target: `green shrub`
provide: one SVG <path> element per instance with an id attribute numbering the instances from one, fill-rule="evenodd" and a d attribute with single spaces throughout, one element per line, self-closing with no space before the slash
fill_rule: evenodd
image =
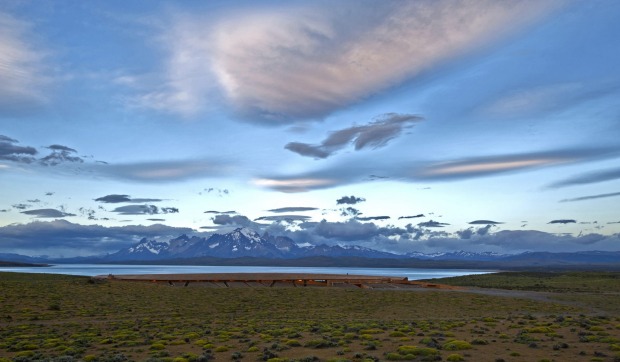
<path id="1" fill-rule="evenodd" d="M 326 348 L 333 347 L 337 346 L 337 344 L 333 342 L 323 339 L 314 339 L 316 340 L 311 340 L 306 343 L 304 347 L 315 348 Z"/>
<path id="2" fill-rule="evenodd" d="M 226 346 L 219 346 L 214 349 L 215 352 L 225 352 L 229 350 L 230 349 Z"/>
<path id="3" fill-rule="evenodd" d="M 535 327 L 529 328 L 527 330 L 528 333 L 551 333 L 555 331 L 549 327 L 537 326 L 539 327 Z"/>
<path id="4" fill-rule="evenodd" d="M 439 355 L 439 351 L 433 348 L 422 347 L 422 348 L 415 346 L 407 345 L 398 347 L 397 352 L 388 353 L 386 356 L 386 359 L 391 360 L 414 360 L 421 356 L 424 357 L 435 356 Z"/>
<path id="5" fill-rule="evenodd" d="M 165 345 L 161 343 L 153 343 L 150 347 L 151 350 L 161 350 L 165 349 Z"/>
<path id="6" fill-rule="evenodd" d="M 472 345 L 468 342 L 460 340 L 453 340 L 448 342 L 443 345 L 443 349 L 451 351 L 472 349 Z"/>
<path id="7" fill-rule="evenodd" d="M 294 339 L 290 339 L 285 342 L 285 344 L 289 346 L 296 347 L 301 346 L 301 344 L 298 340 Z"/>
<path id="8" fill-rule="evenodd" d="M 446 360 L 450 362 L 453 362 L 464 361 L 464 357 L 459 354 L 451 354 L 447 356 Z"/>

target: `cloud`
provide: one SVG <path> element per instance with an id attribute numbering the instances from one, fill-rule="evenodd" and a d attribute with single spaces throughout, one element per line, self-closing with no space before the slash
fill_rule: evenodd
<path id="1" fill-rule="evenodd" d="M 344 217 L 351 216 L 356 216 L 361 214 L 361 213 L 358 209 L 351 207 L 345 207 L 340 209 L 341 214 L 340 215 Z"/>
<path id="2" fill-rule="evenodd" d="M 194 231 L 189 228 L 178 228 L 157 224 L 148 226 L 130 225 L 119 227 L 107 227 L 99 225 L 85 225 L 75 224 L 62 219 L 52 221 L 35 221 L 25 224 L 13 224 L 0 227 L 0 252 L 18 253 L 28 255 L 40 255 L 45 254 L 55 257 L 64 256 L 68 257 L 75 256 L 83 256 L 115 252 L 122 248 L 128 247 L 144 238 L 169 238 L 176 237 L 182 234 L 189 234 Z"/>
<path id="3" fill-rule="evenodd" d="M 145 220 L 151 221 L 158 222 L 163 222 L 167 219 L 157 218 L 149 218 Z"/>
<path id="4" fill-rule="evenodd" d="M 476 232 L 479 235 L 484 236 L 482 235 L 487 235 L 490 230 L 490 229 L 494 226 L 490 224 L 483 227 L 477 229 Z"/>
<path id="5" fill-rule="evenodd" d="M 475 220 L 470 222 L 467 224 L 474 225 L 494 225 L 503 224 L 503 222 L 499 222 L 488 220 Z"/>
<path id="6" fill-rule="evenodd" d="M 116 203 L 131 202 L 131 200 L 128 195 L 112 194 L 101 197 L 97 198 L 96 197 L 95 201 L 106 203 Z"/>
<path id="7" fill-rule="evenodd" d="M 116 212 L 120 215 L 149 215 L 162 214 L 177 213 L 179 212 L 178 208 L 170 207 L 163 207 L 159 208 L 154 205 L 143 204 L 145 205 L 128 205 L 115 208 L 112 212 Z"/>
<path id="8" fill-rule="evenodd" d="M 43 148 L 52 151 L 47 155 L 38 159 L 34 156 L 40 153 L 33 147 L 17 145 L 18 141 L 9 137 L 0 134 L 0 160 L 4 160 L 26 164 L 34 164 L 37 160 L 39 164 L 47 166 L 56 166 L 63 163 L 83 163 L 84 161 L 81 157 L 75 156 L 76 150 L 69 147 L 55 144 Z"/>
<path id="9" fill-rule="evenodd" d="M 267 211 L 275 213 L 296 212 L 300 212 L 318 210 L 318 208 L 312 207 L 282 207 L 284 208 L 279 208 L 267 210 Z"/>
<path id="10" fill-rule="evenodd" d="M 24 210 L 30 207 L 32 205 L 26 204 L 21 203 L 19 204 L 13 204 L 12 207 L 16 209 L 23 210 Z"/>
<path id="11" fill-rule="evenodd" d="M 551 2 L 509 2 L 484 1 L 468 2 L 437 1 L 417 2 L 373 2 L 371 7 L 345 2 L 290 3 L 256 11 L 229 11 L 218 23 L 199 15 L 179 16 L 170 28 L 165 41 L 171 52 L 166 69 L 166 89 L 153 97 L 152 103 L 182 113 L 197 112 L 206 101 L 211 90 L 208 85 L 214 78 L 230 103 L 239 114 L 253 120 L 272 123 L 319 118 L 431 71 L 456 58 L 477 50 L 531 22 L 551 8 Z"/>
<path id="12" fill-rule="evenodd" d="M 356 217 L 355 219 L 359 221 L 364 221 L 381 220 L 385 220 L 390 219 L 390 216 L 371 216 L 369 217 Z"/>
<path id="13" fill-rule="evenodd" d="M 332 155 L 337 151 L 342 149 L 352 143 L 356 151 L 368 148 L 374 149 L 386 146 L 388 142 L 401 134 L 404 129 L 411 127 L 411 124 L 420 121 L 420 117 L 414 115 L 404 114 L 387 113 L 376 118 L 375 121 L 363 126 L 354 126 L 333 132 L 318 145 L 312 145 L 303 143 L 295 142 L 288 143 L 285 148 L 302 156 L 306 156 L 316 158 L 326 158 Z"/>
<path id="14" fill-rule="evenodd" d="M 610 193 L 593 195 L 578 197 L 576 198 L 564 199 L 559 202 L 571 202 L 587 200 L 594 199 L 612 197 L 620 196 L 620 192 L 616 192 L 614 193 Z"/>
<path id="15" fill-rule="evenodd" d="M 45 148 L 52 151 L 50 154 L 40 159 L 39 162 L 44 165 L 49 166 L 54 166 L 58 165 L 62 163 L 82 163 L 85 161 L 80 157 L 73 155 L 78 152 L 74 149 L 65 146 L 59 145 L 52 145 Z"/>
<path id="16" fill-rule="evenodd" d="M 0 12 L 0 115 L 17 115 L 29 112 L 46 102 L 45 88 L 49 80 L 44 74 L 43 52 L 35 47 L 32 40 L 33 32 L 29 23 L 18 20 L 7 14 Z"/>
<path id="17" fill-rule="evenodd" d="M 559 188 L 569 186 L 581 185 L 595 183 L 620 179 L 620 168 L 602 171 L 589 173 L 583 175 L 577 176 L 560 181 L 559 181 L 548 186 L 551 188 Z"/>
<path id="18" fill-rule="evenodd" d="M 618 91 L 619 85 L 616 81 L 598 81 L 590 79 L 586 82 L 566 82 L 520 87 L 510 87 L 507 92 L 498 92 L 495 99 L 491 100 L 490 104 L 483 106 L 481 112 L 495 118 L 499 117 L 520 118 L 536 116 L 542 116 L 547 113 L 587 101 L 611 95 Z"/>
<path id="19" fill-rule="evenodd" d="M 451 224 L 439 222 L 431 220 L 430 221 L 418 223 L 418 226 L 430 228 L 441 228 Z"/>
<path id="20" fill-rule="evenodd" d="M 227 175 L 232 169 L 231 164 L 225 164 L 219 161 L 199 160 L 178 160 L 176 161 L 142 162 L 111 165 L 107 164 L 99 164 L 91 166 L 95 172 L 101 175 L 115 179 L 142 182 L 171 182 L 212 177 L 221 177 Z"/>
<path id="21" fill-rule="evenodd" d="M 158 202 L 163 201 L 162 199 L 150 198 L 132 198 L 128 195 L 120 194 L 111 194 L 102 197 L 96 198 L 95 201 L 106 203 L 119 203 L 132 202 L 136 203 L 147 202 Z"/>
<path id="22" fill-rule="evenodd" d="M 234 211 L 226 211 L 222 212 L 214 210 L 209 210 L 204 212 L 204 213 L 213 214 L 235 214 L 238 212 Z"/>
<path id="23" fill-rule="evenodd" d="M 596 161 L 620 156 L 620 148 L 608 147 L 606 148 L 579 148 L 557 149 L 549 151 L 467 158 L 458 160 L 402 162 L 383 162 L 378 166 L 374 165 L 374 170 L 401 182 L 441 182 L 493 176 L 513 172 L 520 172 L 556 166 Z M 282 175 L 264 175 L 259 179 L 254 180 L 255 185 L 283 192 L 304 192 L 335 187 L 368 181 L 367 177 L 369 173 L 368 160 L 362 157 L 353 160 L 331 163 L 326 167 L 300 174 Z"/>
<path id="24" fill-rule="evenodd" d="M 416 214 L 418 215 L 406 216 L 401 216 L 398 218 L 399 220 L 402 219 L 407 219 L 418 218 L 425 217 L 425 215 L 423 214 Z"/>
<path id="25" fill-rule="evenodd" d="M 35 161 L 34 155 L 38 153 L 36 149 L 32 147 L 19 146 L 15 144 L 19 141 L 0 134 L 0 160 L 3 160 L 21 163 L 31 163 Z M 0 43 L 0 47 L 2 46 Z"/>
<path id="26" fill-rule="evenodd" d="M 488 176 L 515 171 L 532 169 L 594 160 L 618 156 L 619 152 L 618 148 L 588 148 L 586 149 L 570 149 L 510 155 L 471 158 L 457 161 L 441 162 L 422 167 L 411 174 L 412 178 L 418 180 L 440 180 L 461 179 Z M 620 170 L 618 176 L 620 177 Z"/>
<path id="27" fill-rule="evenodd" d="M 472 238 L 471 237 L 474 235 L 474 231 L 473 228 L 466 228 L 468 229 L 461 230 L 456 232 L 456 233 L 459 237 L 459 238 L 467 240 Z"/>
<path id="28" fill-rule="evenodd" d="M 556 220 L 553 220 L 547 223 L 550 224 L 561 224 L 576 223 L 576 220 L 572 219 L 560 219 Z"/>
<path id="29" fill-rule="evenodd" d="M 256 218 L 255 221 L 273 221 L 277 222 L 282 221 L 292 222 L 293 221 L 307 221 L 311 219 L 311 217 L 303 215 L 277 215 L 275 216 L 264 216 Z"/>
<path id="30" fill-rule="evenodd" d="M 344 196 L 337 200 L 337 204 L 351 204 L 351 205 L 366 201 L 366 199 L 364 198 L 356 197 L 352 195 L 353 196 Z"/>
<path id="31" fill-rule="evenodd" d="M 203 192 L 207 194 L 214 193 L 215 193 L 220 197 L 226 196 L 230 194 L 230 191 L 227 189 L 222 189 L 210 187 L 211 188 L 206 188 L 202 191 L 197 194 L 202 195 L 203 195 Z"/>
<path id="32" fill-rule="evenodd" d="M 313 232 L 320 236 L 330 239 L 334 239 L 347 241 L 367 239 L 378 234 L 378 227 L 372 223 L 361 223 L 354 220 L 350 220 L 346 222 L 329 222 L 323 220 L 315 226 Z"/>
<path id="33" fill-rule="evenodd" d="M 75 214 L 67 213 L 59 210 L 53 209 L 34 209 L 32 210 L 23 211 L 20 213 L 24 214 L 34 216 L 38 218 L 58 218 L 70 216 L 75 216 Z"/>
<path id="34" fill-rule="evenodd" d="M 236 215 L 232 216 L 223 214 L 221 215 L 217 215 L 212 218 L 212 222 L 216 225 L 231 225 L 247 227 L 254 228 L 259 228 L 263 225 L 255 223 L 245 216 L 241 215 Z"/>
<path id="35" fill-rule="evenodd" d="M 302 177 L 273 177 L 269 178 L 258 178 L 253 180 L 253 183 L 258 186 L 265 187 L 287 193 L 304 192 L 316 189 L 327 188 L 335 186 L 339 184 L 339 180 L 336 178 L 324 178 Z"/>

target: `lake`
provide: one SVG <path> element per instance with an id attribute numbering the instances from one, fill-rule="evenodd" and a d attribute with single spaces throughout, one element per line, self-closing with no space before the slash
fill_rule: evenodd
<path id="1" fill-rule="evenodd" d="M 197 266 L 175 265 L 125 265 L 91 264 L 59 264 L 48 267 L 0 267 L 0 271 L 28 273 L 45 273 L 90 276 L 112 274 L 116 275 L 129 274 L 181 274 L 204 273 L 304 273 L 327 274 L 342 274 L 386 276 L 406 277 L 411 280 L 439 278 L 466 275 L 491 273 L 495 271 L 467 269 L 426 269 L 404 268 L 366 268 L 344 267 L 280 267 L 258 266 Z"/>

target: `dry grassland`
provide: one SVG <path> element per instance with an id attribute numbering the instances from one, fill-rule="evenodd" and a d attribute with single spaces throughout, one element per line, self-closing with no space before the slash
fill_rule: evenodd
<path id="1" fill-rule="evenodd" d="M 95 281 L 89 278 L 57 275 L 0 273 L 0 362 L 15 361 L 209 361 L 387 361 L 392 360 L 441 361 L 620 361 L 620 314 L 618 310 L 620 285 L 617 275 L 602 282 L 593 282 L 576 291 L 570 288 L 595 274 L 568 275 L 564 286 L 545 281 L 543 276 L 525 275 L 510 277 L 500 274 L 490 279 L 448 279 L 440 282 L 464 285 L 501 287 L 505 283 L 514 292 L 496 292 L 481 288 L 474 291 L 379 290 L 332 288 L 234 288 L 172 287 L 163 284 L 115 281 Z M 547 288 L 531 288 L 532 283 L 548 283 Z"/>

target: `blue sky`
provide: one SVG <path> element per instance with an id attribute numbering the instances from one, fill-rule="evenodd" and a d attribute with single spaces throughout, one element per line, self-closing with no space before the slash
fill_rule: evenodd
<path id="1" fill-rule="evenodd" d="M 620 250 L 620 54 L 620 4 L 616 1 L 453 1 L 271 2 L 10 1 L 0 4 L 0 251 L 37 255 L 68 256 L 110 252 L 146 237 L 168 238 L 182 233 L 205 234 L 241 226 L 289 236 L 303 243 L 355 244 L 393 252 L 466 250 L 504 252 L 539 251 Z"/>

